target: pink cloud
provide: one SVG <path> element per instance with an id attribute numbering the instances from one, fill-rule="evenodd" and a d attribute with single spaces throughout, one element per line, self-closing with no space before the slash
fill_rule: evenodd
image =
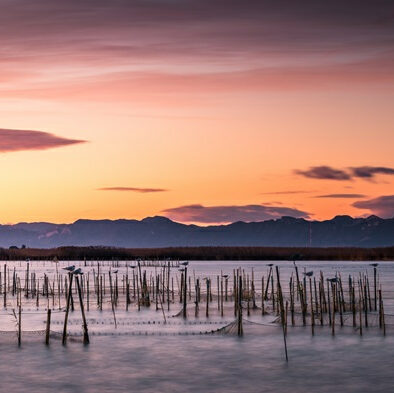
<path id="1" fill-rule="evenodd" d="M 281 218 L 283 216 L 290 216 L 298 218 L 309 218 L 309 213 L 297 209 L 280 206 L 273 206 L 269 204 L 232 206 L 204 206 L 199 204 L 195 204 L 163 210 L 164 215 L 173 220 L 181 222 L 208 223 L 228 223 L 240 221 L 250 222 Z"/>
<path id="2" fill-rule="evenodd" d="M 366 209 L 370 210 L 373 214 L 377 215 L 383 218 L 394 218 L 394 195 L 388 195 L 386 196 L 381 196 L 373 199 L 362 201 L 358 201 L 352 204 L 355 207 L 361 209 Z"/>

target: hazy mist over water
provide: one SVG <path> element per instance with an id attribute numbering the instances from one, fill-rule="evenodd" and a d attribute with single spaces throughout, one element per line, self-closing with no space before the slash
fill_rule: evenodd
<path id="1" fill-rule="evenodd" d="M 235 336 L 205 336 L 183 337 L 179 336 L 163 337 L 153 336 L 127 337 L 96 337 L 87 348 L 78 343 L 70 343 L 64 349 L 59 342 L 54 342 L 48 349 L 41 343 L 27 344 L 20 350 L 11 344 L 1 348 L 4 361 L 0 363 L 0 373 L 3 391 L 21 392 L 28 391 L 51 392 L 55 391 L 72 392 L 221 392 L 330 392 L 334 390 L 342 392 L 391 392 L 394 381 L 392 370 L 392 360 L 394 353 L 394 341 L 392 337 L 384 337 L 368 332 L 362 337 L 339 332 L 334 339 L 326 332 L 322 335 L 317 328 L 317 334 L 312 338 L 309 331 L 289 334 L 288 341 L 290 362 L 286 364 L 283 353 L 281 332 L 245 336 L 241 339 Z"/>
<path id="2" fill-rule="evenodd" d="M 394 338 L 389 330 L 385 338 L 379 328 L 364 328 L 362 337 L 350 327 L 337 326 L 335 338 L 331 336 L 329 327 L 316 326 L 315 337 L 311 336 L 310 326 L 289 327 L 288 339 L 289 363 L 285 361 L 281 329 L 277 326 L 250 326 L 245 323 L 245 335 L 241 338 L 231 334 L 223 335 L 162 335 L 157 334 L 132 336 L 118 335 L 101 336 L 93 335 L 89 346 L 70 340 L 64 348 L 60 340 L 52 339 L 49 347 L 44 346 L 40 337 L 35 341 L 23 340 L 20 350 L 15 343 L 7 342 L 1 344 L 0 378 L 2 391 L 15 392 L 140 392 L 269 392 L 391 392 L 394 385 L 394 375 L 392 371 L 392 361 L 394 354 Z M 233 268 L 240 266 L 249 272 L 253 266 L 256 282 L 268 269 L 267 262 L 212 262 L 190 262 L 189 269 L 190 274 L 214 277 L 221 272 L 231 274 Z M 355 275 L 366 270 L 371 274 L 372 268 L 368 262 L 300 262 L 298 264 L 301 273 L 304 267 L 317 273 L 322 269 L 326 277 L 334 276 L 336 271 L 340 271 L 344 281 L 349 274 Z M 394 276 L 394 262 L 381 262 L 378 269 L 384 292 L 386 312 L 392 313 L 391 287 Z M 293 269 L 293 262 L 279 262 L 282 282 L 286 283 Z M 135 309 L 127 314 L 139 320 L 152 314 L 153 310 L 137 314 Z M 95 316 L 98 312 L 92 308 L 91 315 Z M 150 334 L 156 329 L 150 325 Z M 253 320 L 259 320 L 259 316 L 254 316 Z M 227 315 L 226 320 L 232 319 Z"/>

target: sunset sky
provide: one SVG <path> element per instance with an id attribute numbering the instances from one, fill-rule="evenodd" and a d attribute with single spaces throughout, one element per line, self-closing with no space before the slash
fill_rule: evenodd
<path id="1" fill-rule="evenodd" d="M 1 194 L 0 223 L 40 221 L 68 223 L 80 218 L 100 219 L 136 218 L 162 214 L 179 222 L 207 224 L 241 221 L 258 221 L 288 215 L 316 220 L 329 219 L 337 215 L 394 217 L 394 1 L 323 1 L 167 0 L 66 0 L 0 0 L 0 190 Z"/>

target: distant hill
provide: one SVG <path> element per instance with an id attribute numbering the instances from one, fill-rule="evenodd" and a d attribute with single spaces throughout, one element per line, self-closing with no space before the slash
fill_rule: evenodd
<path id="1" fill-rule="evenodd" d="M 140 221 L 136 220 L 91 220 L 81 219 L 71 224 L 33 223 L 20 223 L 13 225 L 0 225 L 0 247 L 5 247 L 25 245 L 30 248 L 50 248 L 64 246 L 104 246 L 134 248 L 172 247 L 193 246 L 244 246 L 277 247 L 385 247 L 394 245 L 394 219 L 383 219 L 376 216 L 371 216 L 367 218 L 353 218 L 349 216 L 338 216 L 330 220 L 322 221 L 310 221 L 288 217 L 260 222 L 237 222 L 227 225 L 202 227 L 195 225 L 186 225 L 174 222 L 167 218 L 158 216 L 146 218 Z"/>

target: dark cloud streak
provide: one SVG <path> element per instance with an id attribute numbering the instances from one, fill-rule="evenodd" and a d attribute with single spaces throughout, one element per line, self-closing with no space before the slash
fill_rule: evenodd
<path id="1" fill-rule="evenodd" d="M 351 176 L 343 170 L 337 169 L 327 166 L 316 166 L 312 167 L 305 171 L 297 170 L 293 171 L 297 174 L 309 178 L 317 179 L 338 180 L 350 180 Z"/>
<path id="2" fill-rule="evenodd" d="M 168 191 L 167 189 L 155 188 L 147 188 L 129 187 L 104 187 L 97 189 L 100 191 L 113 191 L 128 192 L 147 193 L 151 193 L 164 192 Z"/>
<path id="3" fill-rule="evenodd" d="M 330 194 L 314 196 L 314 198 L 328 198 L 349 199 L 359 198 L 363 198 L 366 196 L 363 194 L 353 194 L 349 193 L 347 194 Z"/>
<path id="4" fill-rule="evenodd" d="M 394 175 L 394 168 L 384 167 L 363 166 L 357 167 L 351 167 L 350 170 L 343 169 L 339 169 L 328 166 L 315 166 L 310 168 L 307 170 L 294 170 L 294 173 L 301 175 L 308 178 L 320 179 L 333 180 L 351 180 L 354 178 L 373 179 L 375 176 L 380 174 L 385 175 Z"/>
<path id="5" fill-rule="evenodd" d="M 363 178 L 373 178 L 376 174 L 394 175 L 394 168 L 384 167 L 379 167 L 364 166 L 360 167 L 355 167 L 351 168 L 351 171 L 354 177 Z"/>
<path id="6" fill-rule="evenodd" d="M 0 152 L 4 153 L 9 152 L 32 150 L 43 150 L 60 147 L 83 143 L 87 141 L 81 140 L 64 138 L 50 133 L 40 131 L 24 130 L 0 129 Z"/>
<path id="7" fill-rule="evenodd" d="M 284 191 L 270 192 L 266 192 L 260 194 L 262 195 L 284 195 L 301 194 L 313 192 L 311 191 L 294 190 L 290 190 L 288 191 Z"/>

